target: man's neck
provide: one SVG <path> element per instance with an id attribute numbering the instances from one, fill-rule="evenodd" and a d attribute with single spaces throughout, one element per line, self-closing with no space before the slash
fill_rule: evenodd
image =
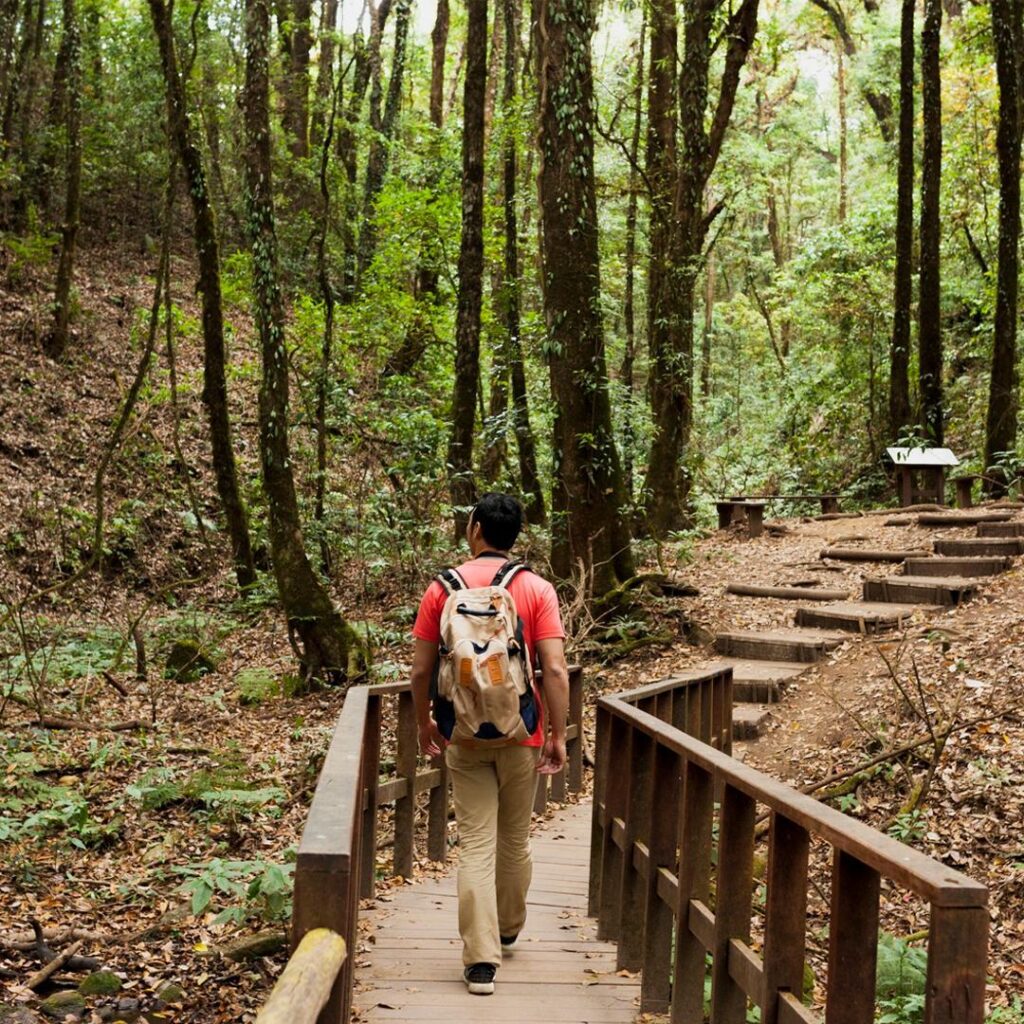
<path id="1" fill-rule="evenodd" d="M 470 552 L 472 559 L 487 556 L 499 557 L 509 559 L 509 552 L 496 549 L 487 545 L 481 545 L 480 547 Z"/>

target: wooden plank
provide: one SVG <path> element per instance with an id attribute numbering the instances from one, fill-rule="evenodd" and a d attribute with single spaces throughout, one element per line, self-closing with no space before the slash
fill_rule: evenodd
<path id="1" fill-rule="evenodd" d="M 982 908 L 950 909 L 932 907 L 930 921 L 925 1016 L 925 1024 L 983 1024 L 984 1010 L 989 914 Z"/>
<path id="2" fill-rule="evenodd" d="M 764 996 L 761 1003 L 762 1024 L 781 1024 L 781 1011 L 780 993 L 787 991 L 802 994 L 806 938 L 807 881 L 809 854 L 809 836 L 808 831 L 774 811 L 770 820 L 764 953 Z"/>
<path id="3" fill-rule="evenodd" d="M 714 945 L 712 951 L 711 1024 L 745 1024 L 747 1004 L 747 993 L 730 972 L 731 940 L 738 939 L 749 943 L 753 869 L 755 800 L 734 787 L 726 784 L 720 805 L 719 834 L 716 880 Z"/>
<path id="4" fill-rule="evenodd" d="M 822 589 L 809 587 L 785 586 L 766 586 L 738 583 L 729 583 L 726 588 L 726 593 L 741 596 L 787 600 L 841 601 L 849 597 L 849 590 Z"/>
<path id="5" fill-rule="evenodd" d="M 987 522 L 979 524 L 977 528 L 977 536 L 984 538 L 1024 537 L 1024 521 L 1017 521 L 1007 522 Z"/>
<path id="6" fill-rule="evenodd" d="M 381 698 L 371 692 L 368 698 L 364 730 L 361 786 L 364 790 L 362 830 L 362 846 L 360 854 L 360 893 L 363 898 L 370 898 L 374 895 L 377 846 L 377 832 L 379 797 L 379 776 L 381 721 Z"/>
<path id="7" fill-rule="evenodd" d="M 913 604 L 896 604 L 866 600 L 838 602 L 817 607 L 801 607 L 796 610 L 795 621 L 798 626 L 805 626 L 840 629 L 863 634 L 872 634 L 902 627 L 908 623 L 917 609 Z"/>
<path id="8" fill-rule="evenodd" d="M 957 558 L 938 556 L 930 558 L 908 559 L 904 566 L 904 572 L 908 575 L 918 577 L 930 576 L 976 577 L 993 576 L 1008 570 L 1013 566 L 1013 559 L 1009 557 L 1000 557 L 968 556 Z"/>
<path id="9" fill-rule="evenodd" d="M 833 859 L 826 1016 L 828 1024 L 872 1024 L 874 1017 L 880 878 L 877 871 L 841 850 L 835 850 Z"/>
<path id="10" fill-rule="evenodd" d="M 1014 514 L 1012 510 L 995 511 L 978 510 L 974 511 L 956 511 L 923 513 L 917 517 L 917 521 L 920 526 L 931 527 L 967 527 L 981 524 L 1000 523 L 1011 519 Z"/>
<path id="11" fill-rule="evenodd" d="M 956 557 L 972 556 L 1013 557 L 1024 553 L 1024 538 L 992 538 L 976 537 L 956 540 L 950 539 L 937 539 L 933 545 L 936 553 L 943 556 Z"/>
<path id="12" fill-rule="evenodd" d="M 396 767 L 397 775 L 406 781 L 406 791 L 395 800 L 394 821 L 393 874 L 410 879 L 413 874 L 415 825 L 415 801 L 413 790 L 415 785 L 418 739 L 412 695 L 411 691 L 402 691 L 398 698 L 398 717 Z"/>
<path id="13" fill-rule="evenodd" d="M 718 653 L 739 658 L 758 660 L 812 663 L 821 660 L 827 652 L 848 639 L 843 633 L 821 630 L 776 629 L 778 630 L 723 632 L 716 637 L 715 648 Z"/>
<path id="14" fill-rule="evenodd" d="M 730 977 L 743 991 L 749 999 L 759 1006 L 763 1003 L 764 970 L 761 958 L 742 940 L 733 939 L 729 941 L 728 956 L 728 969 Z"/>
<path id="15" fill-rule="evenodd" d="M 863 587 L 865 600 L 874 601 L 914 602 L 921 604 L 940 606 L 956 606 L 972 598 L 979 590 L 978 581 L 970 579 L 938 577 L 934 576 L 918 577 L 905 575 L 880 578 L 868 578 L 864 580 Z"/>
<path id="16" fill-rule="evenodd" d="M 902 562 L 908 558 L 928 556 L 930 552 L 923 549 L 896 550 L 836 547 L 822 549 L 819 556 L 822 559 L 830 559 L 842 561 L 887 562 Z"/>
<path id="17" fill-rule="evenodd" d="M 821 1018 L 811 1010 L 803 1005 L 795 994 L 790 992 L 782 992 L 779 997 L 779 1014 L 778 1018 L 779 1024 L 821 1024 Z"/>
<path id="18" fill-rule="evenodd" d="M 257 1017 L 257 1024 L 314 1024 L 321 1010 L 327 1003 L 333 984 L 346 955 L 346 945 L 342 937 L 326 929 L 314 929 L 304 936 L 275 984 L 270 996 Z"/>
<path id="19" fill-rule="evenodd" d="M 639 841 L 647 846 L 653 803 L 651 788 L 655 745 L 649 736 L 631 729 L 624 757 L 628 777 L 626 806 L 623 817 L 625 822 L 619 891 L 619 922 L 616 926 L 618 941 L 618 954 L 617 965 L 621 969 L 636 971 L 642 967 L 644 950 L 644 923 L 646 882 L 634 865 L 634 842 Z M 647 698 L 653 704 L 656 698 Z"/>
<path id="20" fill-rule="evenodd" d="M 602 869 L 598 910 L 598 937 L 604 939 L 617 939 L 620 919 L 621 885 L 624 859 L 622 849 L 615 837 L 615 819 L 625 813 L 628 794 L 628 776 L 626 772 L 610 770 L 604 782 L 605 792 L 604 811 L 606 824 L 604 829 L 601 859 Z M 625 721 L 617 716 L 611 719 L 606 757 L 610 760 L 612 751 L 621 752 L 626 751 L 630 731 Z"/>

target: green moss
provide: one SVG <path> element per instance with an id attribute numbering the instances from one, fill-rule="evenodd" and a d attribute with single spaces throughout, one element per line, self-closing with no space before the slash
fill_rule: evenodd
<path id="1" fill-rule="evenodd" d="M 83 996 L 110 995 L 118 993 L 122 987 L 122 981 L 112 971 L 100 970 L 88 975 L 80 984 L 78 990 Z"/>
<path id="2" fill-rule="evenodd" d="M 256 667 L 241 670 L 236 676 L 235 680 L 239 696 L 239 703 L 245 706 L 257 706 L 281 694 L 281 686 L 278 680 L 270 669 L 263 667 Z"/>

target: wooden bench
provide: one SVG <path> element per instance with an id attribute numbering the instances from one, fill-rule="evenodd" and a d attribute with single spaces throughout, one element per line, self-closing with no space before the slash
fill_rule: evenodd
<path id="1" fill-rule="evenodd" d="M 732 524 L 736 514 L 740 511 L 745 512 L 748 537 L 754 538 L 760 536 L 763 531 L 763 519 L 764 503 L 741 498 L 716 501 L 719 529 L 728 529 Z"/>
<path id="2" fill-rule="evenodd" d="M 840 494 L 809 494 L 789 495 L 767 494 L 730 495 L 732 500 L 752 500 L 765 502 L 772 501 L 820 501 L 822 514 L 830 514 L 839 512 L 839 504 Z"/>
<path id="3" fill-rule="evenodd" d="M 981 474 L 965 474 L 951 479 L 956 488 L 956 503 L 958 508 L 969 508 L 973 506 L 973 497 L 972 493 L 975 482 L 984 478 Z"/>

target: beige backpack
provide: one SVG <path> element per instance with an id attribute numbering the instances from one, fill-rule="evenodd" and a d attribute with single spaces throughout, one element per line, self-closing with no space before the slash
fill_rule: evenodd
<path id="1" fill-rule="evenodd" d="M 523 625 L 507 587 L 519 572 L 529 569 L 523 563 L 508 561 L 499 568 L 490 586 L 469 588 L 456 569 L 448 569 L 437 577 L 448 595 L 440 619 L 441 643 L 433 687 L 434 715 L 441 733 L 452 742 L 488 746 L 499 746 L 524 740 L 535 731 L 539 717 L 523 637 Z"/>

